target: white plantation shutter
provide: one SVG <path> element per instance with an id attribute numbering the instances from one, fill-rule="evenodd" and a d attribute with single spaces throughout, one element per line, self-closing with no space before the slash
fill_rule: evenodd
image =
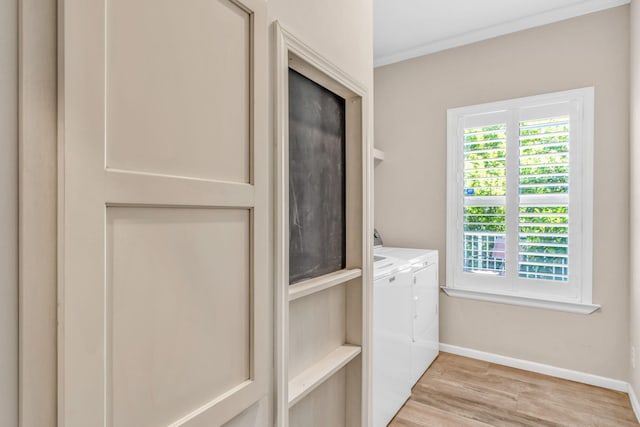
<path id="1" fill-rule="evenodd" d="M 449 110 L 449 160 L 447 247 L 447 287 L 560 301 L 591 302 L 591 213 L 593 88 L 589 88 Z"/>
<path id="2" fill-rule="evenodd" d="M 519 122 L 519 188 L 518 273 L 521 278 L 544 280 L 568 281 L 569 261 L 569 200 L 570 184 L 569 177 L 570 163 L 569 159 L 570 143 L 570 116 L 560 116 Z"/>
<path id="3" fill-rule="evenodd" d="M 504 273 L 505 264 L 504 253 L 504 245 L 506 217 L 506 122 L 489 126 L 465 128 L 463 146 L 464 164 L 463 179 L 464 183 L 463 244 L 463 271 L 500 275 Z M 503 247 L 500 251 L 500 241 Z"/>

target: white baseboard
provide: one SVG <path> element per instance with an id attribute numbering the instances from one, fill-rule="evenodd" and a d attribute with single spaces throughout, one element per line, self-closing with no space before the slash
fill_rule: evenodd
<path id="1" fill-rule="evenodd" d="M 628 392 L 637 418 L 640 413 L 640 407 L 635 399 L 631 386 L 627 382 L 591 374 L 520 359 L 510 357 L 452 345 L 441 343 L 439 347 L 441 351 L 493 363 L 538 373 L 569 380 L 584 383 L 617 391 Z"/>
<path id="2" fill-rule="evenodd" d="M 634 412 L 636 417 L 639 422 L 640 420 L 640 403 L 639 403 L 636 395 L 631 384 L 628 384 L 628 388 L 627 392 Z"/>

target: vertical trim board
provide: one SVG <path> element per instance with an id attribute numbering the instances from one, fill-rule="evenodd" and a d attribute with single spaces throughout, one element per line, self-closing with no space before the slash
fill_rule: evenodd
<path id="1" fill-rule="evenodd" d="M 57 29 L 58 0 L 20 0 L 19 5 L 19 64 L 18 77 L 19 117 L 18 121 L 19 143 L 19 268 L 19 426 L 24 427 L 53 427 L 57 425 L 57 330 L 57 242 L 57 113 Z"/>
<path id="2" fill-rule="evenodd" d="M 0 142 L 0 180 L 0 247 L 0 425 L 18 425 L 18 231 L 18 62 L 18 0 L 8 0 L 0 4 Z"/>

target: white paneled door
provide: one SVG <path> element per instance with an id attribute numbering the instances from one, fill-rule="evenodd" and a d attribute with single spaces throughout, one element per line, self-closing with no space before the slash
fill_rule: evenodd
<path id="1" fill-rule="evenodd" d="M 224 423 L 268 394 L 271 347 L 269 317 L 267 185 L 266 6 L 264 0 L 63 0 L 60 28 L 60 255 L 59 406 L 60 425 L 71 427 L 215 426 Z"/>

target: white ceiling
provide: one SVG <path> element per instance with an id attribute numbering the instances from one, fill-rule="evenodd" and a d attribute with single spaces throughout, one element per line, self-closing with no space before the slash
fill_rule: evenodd
<path id="1" fill-rule="evenodd" d="M 497 36 L 558 21 L 628 3 L 631 0 L 374 0 L 374 62 L 376 66 L 384 65 Z"/>

